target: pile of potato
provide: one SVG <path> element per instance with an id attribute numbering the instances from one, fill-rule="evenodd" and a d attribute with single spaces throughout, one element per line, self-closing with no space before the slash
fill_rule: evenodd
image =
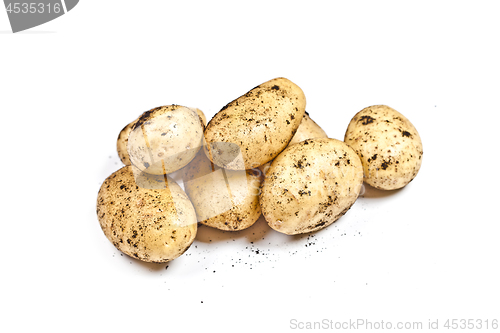
<path id="1" fill-rule="evenodd" d="M 329 138 L 305 110 L 306 102 L 304 92 L 295 84 L 286 78 L 277 78 L 259 85 L 225 106 L 207 123 L 202 110 L 176 105 L 163 106 L 145 112 L 121 131 L 117 144 L 118 155 L 125 165 L 106 179 L 99 190 L 97 201 L 97 215 L 104 234 L 123 253 L 143 261 L 162 263 L 176 258 L 186 251 L 195 239 L 198 223 L 222 230 L 236 231 L 251 227 L 262 214 L 270 227 L 279 232 L 290 235 L 312 232 L 329 226 L 349 210 L 359 196 L 363 181 L 378 189 L 391 190 L 403 187 L 416 177 L 421 165 L 423 152 L 420 136 L 410 121 L 397 111 L 385 105 L 367 107 L 356 114 L 349 123 L 343 141 Z M 184 190 L 170 177 L 175 173 L 182 179 Z"/>

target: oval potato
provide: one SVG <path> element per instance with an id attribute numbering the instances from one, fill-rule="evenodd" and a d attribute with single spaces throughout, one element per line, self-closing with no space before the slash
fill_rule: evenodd
<path id="1" fill-rule="evenodd" d="M 128 138 L 127 149 L 132 166 L 133 165 L 140 170 L 150 174 L 157 175 L 168 174 L 177 171 L 186 165 L 193 159 L 203 143 L 203 133 L 204 127 L 200 118 L 196 112 L 189 108 L 177 105 L 169 105 L 156 108 L 146 112 L 139 118 L 133 126 Z"/>
<path id="2" fill-rule="evenodd" d="M 97 216 L 104 234 L 117 249 L 130 256 L 143 261 L 161 263 L 175 259 L 187 250 L 195 238 L 197 230 L 196 214 L 192 205 L 187 196 L 173 180 L 166 176 L 162 176 L 158 182 L 148 180 L 143 174 L 143 180 L 136 180 L 132 171 L 132 166 L 125 166 L 106 178 L 99 191 L 97 201 Z"/>
<path id="3" fill-rule="evenodd" d="M 350 122 L 345 134 L 344 141 L 355 150 L 361 159 L 363 165 L 365 182 L 376 188 L 384 190 L 392 190 L 402 188 L 415 178 L 422 164 L 423 147 L 421 139 L 416 129 L 408 119 L 397 111 L 385 105 L 375 105 L 366 108 L 357 113 Z"/>
<path id="4" fill-rule="evenodd" d="M 328 138 L 308 140 L 289 146 L 280 154 L 273 161 L 261 188 L 260 201 L 263 214 L 270 227 L 277 231 L 290 235 L 312 232 L 326 227 L 345 214 L 356 200 L 360 192 L 363 180 L 363 171 L 360 159 L 353 150 L 341 141 Z"/>
<path id="5" fill-rule="evenodd" d="M 130 159 L 127 151 L 128 139 L 130 133 L 134 124 L 139 118 L 125 126 L 120 132 L 117 141 L 117 149 L 118 155 L 120 159 L 124 165 L 131 165 Z M 197 112 L 204 126 L 206 126 L 206 117 L 204 113 L 200 109 L 196 108 L 191 108 Z"/>
<path id="6" fill-rule="evenodd" d="M 205 225 L 222 230 L 233 231 L 243 230 L 253 225 L 261 215 L 258 193 L 260 186 L 259 174 L 251 170 L 232 170 L 222 169 L 213 164 L 201 150 L 195 158 L 182 170 L 185 190 L 192 202 L 197 214 L 198 221 Z"/>
<path id="7" fill-rule="evenodd" d="M 208 124 L 205 131 L 205 137 L 207 144 L 205 148 L 206 153 L 213 163 L 223 168 L 237 170 L 252 169 L 264 164 L 276 157 L 288 144 L 297 130 L 304 114 L 306 101 L 303 91 L 295 84 L 286 78 L 276 78 L 258 86 L 228 104 L 217 113 Z"/>

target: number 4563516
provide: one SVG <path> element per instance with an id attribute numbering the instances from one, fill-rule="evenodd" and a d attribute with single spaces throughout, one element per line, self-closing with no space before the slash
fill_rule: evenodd
<path id="1" fill-rule="evenodd" d="M 16 14 L 21 13 L 25 14 L 29 13 L 33 14 L 38 13 L 56 13 L 56 14 L 60 13 L 62 9 L 60 3 L 49 4 L 39 3 L 32 3 L 24 2 L 22 3 L 9 3 L 6 9 L 8 13 L 14 13 Z"/>

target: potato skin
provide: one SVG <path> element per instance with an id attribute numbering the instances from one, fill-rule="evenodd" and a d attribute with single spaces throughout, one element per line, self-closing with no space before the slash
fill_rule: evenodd
<path id="1" fill-rule="evenodd" d="M 131 131 L 133 126 L 137 120 L 137 119 L 127 125 L 121 130 L 117 139 L 117 152 L 120 159 L 124 165 L 131 165 L 130 159 L 127 151 L 128 137 Z"/>
<path id="2" fill-rule="evenodd" d="M 131 164 L 127 149 L 128 142 L 128 138 L 133 126 L 139 118 L 136 119 L 124 127 L 120 132 L 117 141 L 117 152 L 120 159 L 124 165 L 131 165 Z M 206 126 L 206 117 L 202 110 L 195 108 L 191 108 L 198 113 L 198 115 L 204 126 Z"/>
<path id="3" fill-rule="evenodd" d="M 245 229 L 253 225 L 261 215 L 258 193 L 260 186 L 260 178 L 258 173 L 252 170 L 232 170 L 222 169 L 212 163 L 206 156 L 204 152 L 200 151 L 195 159 L 182 170 L 185 189 L 192 202 L 197 214 L 198 221 L 205 225 L 222 230 L 231 231 L 237 231 Z"/>
<path id="4" fill-rule="evenodd" d="M 136 182 L 131 166 L 125 166 L 106 178 L 99 191 L 96 210 L 99 222 L 105 235 L 117 249 L 134 258 L 148 262 L 162 263 L 175 259 L 187 250 L 195 238 L 197 230 L 196 214 L 192 205 L 187 196 L 173 180 L 168 178 L 168 188 L 150 189 L 141 187 L 144 183 Z M 162 187 L 166 187 L 164 179 Z"/>
<path id="5" fill-rule="evenodd" d="M 384 190 L 392 190 L 402 188 L 415 178 L 422 164 L 423 149 L 421 139 L 416 129 L 408 119 L 397 111 L 385 105 L 375 105 L 366 108 L 357 113 L 350 122 L 345 134 L 344 141 L 353 148 L 361 159 L 363 165 L 365 182 L 376 188 Z"/>
<path id="6" fill-rule="evenodd" d="M 200 118 L 200 120 L 201 120 L 204 127 L 206 127 L 206 117 L 202 110 L 201 110 L 197 108 L 190 108 L 194 110 L 195 110 Z"/>
<path id="7" fill-rule="evenodd" d="M 143 113 L 133 126 L 128 138 L 127 149 L 132 166 L 133 165 L 142 171 L 155 175 L 169 174 L 180 169 L 186 165 L 193 159 L 203 143 L 203 133 L 204 127 L 200 118 L 194 110 L 180 105 L 168 105 L 149 110 Z"/>
<path id="8" fill-rule="evenodd" d="M 288 145 L 290 145 L 304 141 L 308 139 L 322 138 L 326 138 L 328 137 L 325 131 L 315 122 L 311 119 L 309 115 L 306 111 L 300 124 L 295 134 L 291 140 Z"/>
<path id="9" fill-rule="evenodd" d="M 315 122 L 311 119 L 307 111 L 305 111 L 303 118 L 295 134 L 292 139 L 287 146 L 304 141 L 308 139 L 321 138 L 326 138 L 328 137 L 324 130 Z M 258 167 L 264 176 L 269 169 L 272 161 L 270 161 L 265 164 Z"/>
<path id="10" fill-rule="evenodd" d="M 355 152 L 342 141 L 328 138 L 311 139 L 289 146 L 281 153 L 273 161 L 261 188 L 260 201 L 263 214 L 270 227 L 280 232 L 290 235 L 312 232 L 328 226 L 342 216 L 352 205 L 356 200 L 360 192 L 363 180 L 363 172 L 361 162 Z"/>
<path id="11" fill-rule="evenodd" d="M 252 169 L 264 164 L 276 157 L 288 144 L 299 126 L 305 111 L 306 100 L 303 91 L 295 84 L 286 78 L 277 78 L 266 82 L 254 88 L 242 96 L 234 100 L 221 109 L 208 124 L 204 134 L 207 144 L 205 152 L 214 163 L 223 168 L 237 170 Z"/>

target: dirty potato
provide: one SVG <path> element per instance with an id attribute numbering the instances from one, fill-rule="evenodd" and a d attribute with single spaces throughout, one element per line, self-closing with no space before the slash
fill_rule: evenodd
<path id="1" fill-rule="evenodd" d="M 195 158 L 182 170 L 185 190 L 192 202 L 197 214 L 198 221 L 205 225 L 222 230 L 233 231 L 243 230 L 253 225 L 258 219 L 261 213 L 258 194 L 260 183 L 260 179 L 258 173 L 252 170 L 232 170 L 222 169 L 211 162 L 201 150 Z"/>
<path id="2" fill-rule="evenodd" d="M 385 105 L 374 105 L 366 108 L 357 113 L 349 123 L 344 139 L 347 144 L 354 149 L 359 156 L 363 165 L 365 182 L 376 188 L 384 190 L 392 190 L 402 188 L 415 178 L 422 164 L 423 147 L 421 139 L 416 129 L 408 119 L 397 111 Z"/>
<path id="3" fill-rule="evenodd" d="M 189 163 L 193 159 L 203 143 L 203 131 L 204 127 L 200 118 L 196 111 L 189 108 L 177 105 L 169 105 L 153 109 L 142 114 L 140 118 L 134 124 L 128 138 L 127 150 L 132 165 L 144 172 L 155 175 L 169 174 L 180 169 Z"/>
<path id="4" fill-rule="evenodd" d="M 276 157 L 288 144 L 297 130 L 304 114 L 306 101 L 303 91 L 295 84 L 286 78 L 277 78 L 266 82 L 254 88 L 245 94 L 226 105 L 216 114 L 208 124 L 205 131 L 206 145 L 206 154 L 215 164 L 223 168 L 237 170 L 252 169 L 264 164 Z"/>
<path id="5" fill-rule="evenodd" d="M 289 146 L 274 159 L 261 187 L 260 202 L 263 214 L 270 227 L 280 232 L 290 235 L 306 233 L 318 230 L 329 225 L 345 214 L 356 200 L 360 192 L 363 180 L 363 171 L 360 159 L 353 150 L 341 141 L 328 138 L 311 139 Z"/>
<path id="6" fill-rule="evenodd" d="M 140 118 L 138 118 L 124 127 L 120 132 L 117 141 L 117 149 L 118 155 L 120 159 L 124 165 L 131 165 L 130 159 L 127 151 L 128 139 L 130 133 L 134 124 Z M 206 125 L 206 117 L 204 113 L 200 109 L 196 108 L 191 108 L 196 111 L 202 122 L 204 127 Z"/>
<path id="7" fill-rule="evenodd" d="M 166 176 L 152 176 L 159 178 L 153 180 L 143 173 L 138 177 L 134 177 L 133 166 L 124 166 L 106 179 L 99 190 L 97 201 L 97 216 L 104 234 L 115 247 L 124 253 L 132 257 L 143 261 L 161 263 L 175 259 L 187 250 L 195 238 L 197 229 L 196 213 L 188 197 L 174 181 Z"/>

